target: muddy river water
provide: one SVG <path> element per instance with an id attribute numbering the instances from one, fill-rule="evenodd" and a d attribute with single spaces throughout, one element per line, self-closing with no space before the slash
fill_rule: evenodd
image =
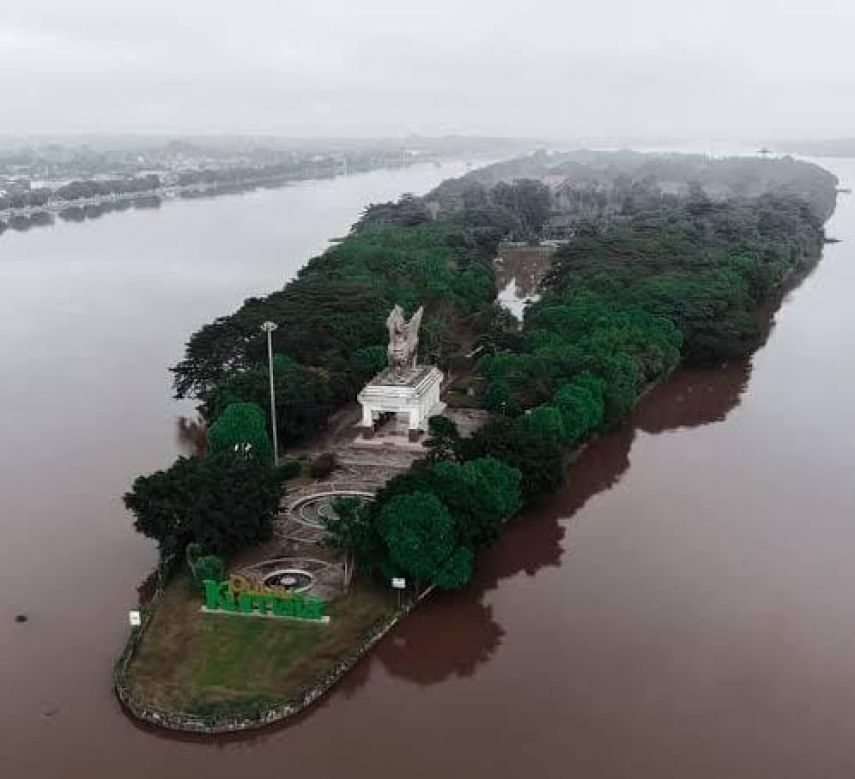
<path id="1" fill-rule="evenodd" d="M 837 778 L 855 776 L 855 304 L 855 200 L 843 194 L 827 231 L 843 242 L 828 245 L 822 263 L 783 301 L 767 344 L 749 361 L 714 370 L 681 372 L 645 399 L 628 425 L 586 450 L 563 491 L 524 513 L 482 562 L 476 583 L 464 592 L 436 597 L 417 611 L 322 703 L 287 727 L 215 742 L 171 737 L 138 726 L 124 716 L 110 692 L 110 666 L 127 633 L 127 611 L 154 559 L 153 546 L 133 532 L 118 499 L 135 475 L 167 464 L 175 455 L 174 418 L 185 408 L 171 400 L 166 367 L 179 358 L 185 338 L 202 323 L 233 309 L 244 296 L 277 287 L 330 237 L 344 232 L 366 202 L 427 188 L 464 168 L 460 165 L 381 172 L 245 195 L 181 203 L 0 236 L 0 776 L 4 779 L 235 776 L 463 777 Z M 855 159 L 823 162 L 847 184 L 855 179 Z"/>

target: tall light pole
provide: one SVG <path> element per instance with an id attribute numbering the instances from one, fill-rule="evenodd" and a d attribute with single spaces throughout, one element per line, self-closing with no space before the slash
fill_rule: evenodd
<path id="1" fill-rule="evenodd" d="M 277 329 L 277 324 L 271 321 L 265 321 L 260 328 L 267 334 L 267 343 L 269 370 L 270 404 L 272 436 L 273 440 L 274 462 L 278 467 L 278 447 L 274 379 L 273 355 L 272 344 L 272 332 Z"/>

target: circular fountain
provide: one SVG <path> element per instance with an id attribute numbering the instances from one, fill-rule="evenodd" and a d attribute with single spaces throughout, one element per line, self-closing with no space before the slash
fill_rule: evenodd
<path id="1" fill-rule="evenodd" d="M 311 588 L 314 582 L 314 576 L 307 571 L 300 569 L 284 569 L 276 570 L 266 575 L 263 580 L 264 586 L 280 588 L 295 593 L 305 592 Z"/>
<path id="2" fill-rule="evenodd" d="M 361 501 L 369 500 L 371 496 L 360 492 L 341 491 L 334 493 L 327 493 L 311 496 L 302 500 L 292 507 L 292 515 L 299 523 L 320 529 L 325 528 L 327 521 L 334 521 L 337 517 L 333 502 L 340 498 L 354 498 Z"/>

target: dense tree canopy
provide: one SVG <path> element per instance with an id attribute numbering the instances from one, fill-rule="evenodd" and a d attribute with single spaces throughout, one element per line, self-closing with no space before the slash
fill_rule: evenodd
<path id="1" fill-rule="evenodd" d="M 278 438 L 281 443 L 286 444 L 303 438 L 319 429 L 324 423 L 333 403 L 333 392 L 327 372 L 320 369 L 304 367 L 285 357 L 278 355 L 274 360 L 274 381 Z M 269 414 L 269 372 L 265 366 L 260 365 L 249 369 L 232 373 L 204 397 L 203 410 L 206 417 L 216 419 L 233 405 L 254 405 L 261 413 L 266 429 L 271 429 Z"/>
<path id="2" fill-rule="evenodd" d="M 523 417 L 512 419 L 496 416 L 469 438 L 463 440 L 461 446 L 463 459 L 490 457 L 500 460 L 519 471 L 523 497 L 527 500 L 554 491 L 564 482 L 564 462 L 561 448 L 558 442 L 530 428 Z"/>
<path id="3" fill-rule="evenodd" d="M 268 538 L 283 491 L 281 475 L 278 470 L 259 459 L 240 452 L 225 452 L 204 458 L 180 458 L 169 468 L 136 479 L 131 490 L 124 497 L 125 506 L 135 515 L 135 529 L 157 541 L 162 554 L 181 553 L 189 543 L 197 543 L 205 553 L 227 556 Z"/>

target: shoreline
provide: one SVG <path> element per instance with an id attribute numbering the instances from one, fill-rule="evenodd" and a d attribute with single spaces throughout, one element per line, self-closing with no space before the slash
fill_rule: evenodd
<path id="1" fill-rule="evenodd" d="M 166 589 L 159 587 L 152 598 L 146 605 L 141 625 L 133 630 L 113 670 L 113 690 L 123 711 L 137 720 L 172 732 L 202 735 L 220 735 L 253 731 L 281 724 L 308 709 L 320 700 L 404 618 L 433 591 L 434 587 L 430 586 L 413 599 L 403 604 L 389 617 L 373 624 L 364 640 L 357 645 L 323 674 L 297 699 L 285 698 L 261 709 L 253 716 L 247 714 L 219 715 L 200 715 L 162 709 L 139 700 L 131 691 L 127 676 L 129 669 Z"/>

